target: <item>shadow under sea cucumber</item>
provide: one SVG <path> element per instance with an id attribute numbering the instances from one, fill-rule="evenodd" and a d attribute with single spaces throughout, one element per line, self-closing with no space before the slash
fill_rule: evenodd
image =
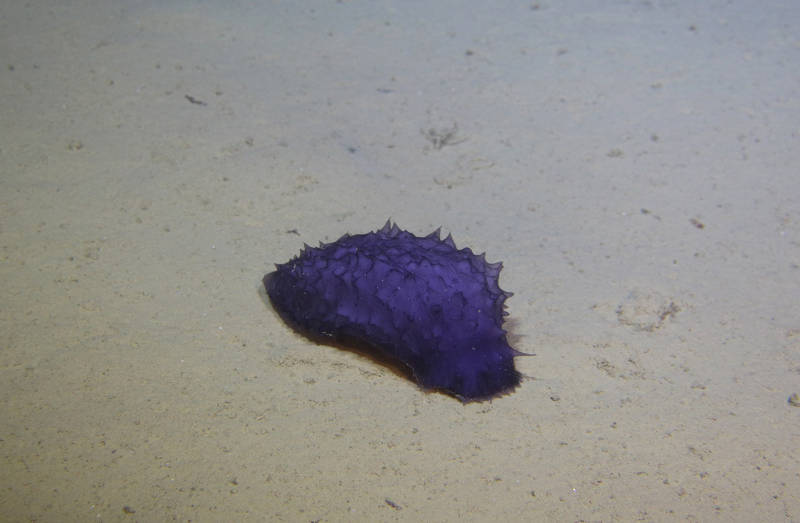
<path id="1" fill-rule="evenodd" d="M 503 263 L 487 263 L 484 255 L 475 255 L 470 248 L 457 249 L 450 235 L 441 240 L 439 229 L 424 237 L 418 237 L 388 222 L 376 232 L 354 235 L 346 234 L 336 241 L 314 248 L 307 245 L 300 254 L 264 277 L 263 281 L 271 303 L 285 321 L 310 338 L 361 342 L 409 368 L 421 388 L 445 391 L 464 401 L 484 400 L 509 392 L 519 385 L 521 376 L 514 366 L 514 357 L 523 354 L 510 347 L 504 327 L 505 301 L 512 294 L 499 288 L 498 279 Z"/>

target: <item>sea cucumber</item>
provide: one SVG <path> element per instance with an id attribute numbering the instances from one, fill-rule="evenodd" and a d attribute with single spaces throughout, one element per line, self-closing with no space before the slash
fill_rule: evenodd
<path id="1" fill-rule="evenodd" d="M 437 389 L 451 394 L 463 401 L 484 400 L 512 391 L 520 382 L 521 376 L 514 366 L 514 357 L 521 354 L 510 346 L 504 329 L 505 301 L 512 294 L 499 288 L 498 278 L 503 263 L 487 263 L 483 254 L 476 256 L 470 248 L 458 249 L 449 235 L 442 241 L 439 229 L 424 237 L 418 237 L 387 221 L 382 229 L 364 234 L 342 236 L 339 240 L 314 248 L 307 245 L 300 254 L 264 277 L 263 282 L 273 306 L 287 323 L 311 338 L 324 338 L 346 343 L 353 340 L 364 343 L 408 367 L 417 383 L 424 389 Z"/>

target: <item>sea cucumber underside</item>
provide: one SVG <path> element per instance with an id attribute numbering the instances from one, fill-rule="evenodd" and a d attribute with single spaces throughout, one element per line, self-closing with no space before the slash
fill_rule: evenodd
<path id="1" fill-rule="evenodd" d="M 486 262 L 484 255 L 475 255 L 469 248 L 457 249 L 450 235 L 441 240 L 439 230 L 420 238 L 388 221 L 380 230 L 364 234 L 342 236 L 339 240 L 313 248 L 308 246 L 297 256 L 264 277 L 264 285 L 274 307 L 288 323 L 313 338 L 325 337 L 339 341 L 358 340 L 408 367 L 417 383 L 425 389 L 438 389 L 454 395 L 463 401 L 484 400 L 511 391 L 520 383 L 521 376 L 514 366 L 514 356 L 521 354 L 510 346 L 504 329 L 505 301 L 512 294 L 499 288 L 498 279 L 503 264 Z"/>

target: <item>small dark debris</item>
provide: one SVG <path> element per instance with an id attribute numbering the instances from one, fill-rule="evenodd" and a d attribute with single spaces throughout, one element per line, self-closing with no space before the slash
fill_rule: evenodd
<path id="1" fill-rule="evenodd" d="M 136 512 L 132 507 L 125 505 L 127 506 L 123 506 L 122 511 L 126 514 L 133 514 Z"/>
<path id="2" fill-rule="evenodd" d="M 298 236 L 300 236 L 298 230 L 296 229 L 291 229 L 284 232 L 287 234 L 294 234 Z"/>
<path id="3" fill-rule="evenodd" d="M 689 220 L 692 225 L 698 229 L 704 229 L 705 225 L 697 219 L 696 218 L 692 218 Z"/>
<path id="4" fill-rule="evenodd" d="M 195 105 L 207 106 L 207 103 L 192 96 L 187 94 L 185 97 L 189 102 Z"/>
<path id="5" fill-rule="evenodd" d="M 421 132 L 426 139 L 430 142 L 435 150 L 439 150 L 446 146 L 451 146 L 459 144 L 467 140 L 464 138 L 457 138 L 458 130 L 457 122 L 451 128 L 438 128 L 440 129 L 431 128 L 427 130 L 421 129 Z"/>
<path id="6" fill-rule="evenodd" d="M 385 498 L 385 503 L 392 508 L 396 510 L 402 510 L 402 507 L 390 499 L 389 498 Z"/>
<path id="7" fill-rule="evenodd" d="M 800 407 L 800 395 L 797 394 L 799 393 L 794 393 L 789 396 L 787 401 L 789 405 L 796 407 Z"/>
<path id="8" fill-rule="evenodd" d="M 653 214 L 650 210 L 645 208 L 641 208 L 640 211 L 642 215 L 648 215 L 654 218 L 659 221 L 661 221 L 661 217 L 659 215 Z"/>

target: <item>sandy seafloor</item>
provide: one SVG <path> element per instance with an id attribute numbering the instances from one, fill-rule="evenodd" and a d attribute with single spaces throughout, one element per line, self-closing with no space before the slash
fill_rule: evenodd
<path id="1" fill-rule="evenodd" d="M 0 513 L 5 521 L 800 521 L 800 410 L 787 401 L 800 388 L 800 4 L 793 1 L 456 1 L 305 2 L 7 2 L 0 10 L 0 283 L 3 295 L 0 316 Z M 443 393 L 421 391 L 412 381 L 362 355 L 313 343 L 287 328 L 264 298 L 261 276 L 309 244 L 376 229 L 389 218 L 419 236 L 437 229 L 504 266 L 500 286 L 514 293 L 507 306 L 513 345 L 534 355 L 516 359 L 526 379 L 514 393 L 489 402 L 464 404 Z"/>

